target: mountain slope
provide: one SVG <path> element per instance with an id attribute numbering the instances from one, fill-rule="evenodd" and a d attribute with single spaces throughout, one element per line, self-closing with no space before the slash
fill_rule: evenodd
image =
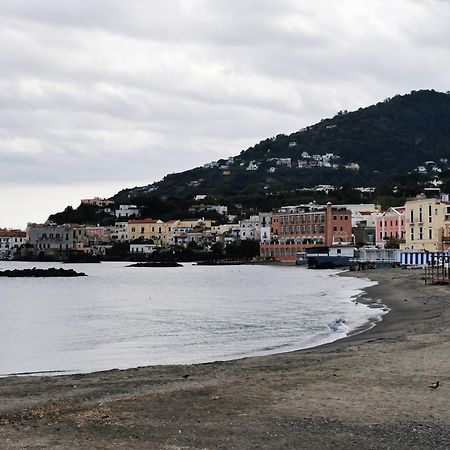
<path id="1" fill-rule="evenodd" d="M 113 198 L 119 202 L 149 192 L 158 196 L 190 197 L 198 193 L 226 197 L 230 194 L 253 192 L 273 192 L 284 189 L 288 190 L 325 184 L 364 186 L 376 185 L 394 176 L 404 174 L 431 160 L 441 164 L 440 159 L 445 158 L 450 159 L 450 95 L 433 91 L 414 91 L 410 94 L 396 97 L 354 112 L 340 112 L 336 116 L 287 136 L 283 135 L 264 140 L 235 157 L 233 164 L 221 159 L 215 167 L 202 167 L 167 176 L 159 182 L 145 187 L 122 191 Z M 296 167 L 304 152 L 313 155 L 323 155 L 330 153 L 340 157 L 333 162 L 339 162 L 339 168 L 335 169 L 323 167 L 305 168 L 279 166 L 273 158 L 291 158 L 291 164 Z M 358 171 L 345 169 L 344 165 L 351 162 L 358 163 L 360 167 Z M 259 169 L 252 171 L 246 170 L 252 161 Z"/>
<path id="2" fill-rule="evenodd" d="M 375 105 L 352 112 L 340 112 L 335 116 L 303 129 L 288 136 L 282 135 L 266 139 L 228 160 L 221 160 L 183 172 L 168 175 L 158 182 L 145 186 L 122 190 L 112 198 L 117 203 L 132 203 L 141 206 L 143 216 L 163 218 L 188 217 L 195 194 L 208 195 L 206 202 L 217 202 L 228 205 L 230 212 L 237 213 L 271 209 L 282 205 L 313 201 L 342 203 L 349 202 L 379 201 L 384 207 L 399 204 L 407 197 L 417 194 L 432 183 L 446 191 L 450 190 L 450 171 L 447 163 L 450 159 L 450 94 L 423 90 L 385 100 Z M 88 214 L 82 210 L 69 209 L 49 217 L 59 223 L 78 221 L 107 223 L 114 219 L 106 216 L 98 217 L 99 211 Z M 342 188 L 328 192 L 306 190 L 319 185 L 333 185 Z M 364 186 L 377 187 L 375 193 L 361 193 L 351 188 Z"/>

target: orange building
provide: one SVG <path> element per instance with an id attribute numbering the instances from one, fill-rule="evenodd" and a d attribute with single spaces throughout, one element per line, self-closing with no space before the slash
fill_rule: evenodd
<path id="1" fill-rule="evenodd" d="M 260 249 L 261 257 L 266 258 L 271 257 L 279 261 L 295 261 L 298 252 L 302 252 L 307 248 L 352 242 L 352 214 L 348 209 L 333 207 L 330 203 L 325 206 L 309 205 L 282 208 L 277 212 L 272 214 L 271 239 L 270 243 L 262 243 Z"/>

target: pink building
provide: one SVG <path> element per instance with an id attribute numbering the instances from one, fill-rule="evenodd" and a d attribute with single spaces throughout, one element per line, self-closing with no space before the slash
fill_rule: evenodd
<path id="1" fill-rule="evenodd" d="M 405 210 L 404 206 L 400 207 L 390 207 L 387 211 L 380 213 L 376 219 L 376 246 L 384 247 L 387 240 L 394 238 L 404 242 L 406 229 Z"/>

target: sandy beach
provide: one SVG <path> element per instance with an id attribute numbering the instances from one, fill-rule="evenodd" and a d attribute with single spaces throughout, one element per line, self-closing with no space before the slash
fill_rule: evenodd
<path id="1" fill-rule="evenodd" d="M 367 277 L 380 283 L 368 289 L 361 301 L 380 300 L 392 310 L 372 329 L 320 347 L 277 355 L 190 366 L 160 366 L 58 377 L 13 377 L 0 379 L 0 448 L 167 449 L 389 449 L 450 449 L 450 286 L 425 286 L 420 271 L 394 269 L 368 271 L 343 275 Z M 435 391 L 428 386 L 437 380 L 441 382 Z"/>

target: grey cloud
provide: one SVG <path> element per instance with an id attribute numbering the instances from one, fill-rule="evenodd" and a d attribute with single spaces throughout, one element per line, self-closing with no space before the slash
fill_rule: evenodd
<path id="1" fill-rule="evenodd" d="M 449 3 L 437 0 L 366 0 L 300 2 L 292 0 L 209 1 L 205 0 L 111 0 L 64 2 L 53 0 L 15 0 L 2 2 L 0 9 L 0 191 L 3 183 L 73 185 L 115 184 L 118 190 L 129 183 L 152 182 L 171 172 L 190 168 L 208 161 L 235 154 L 266 137 L 294 131 L 343 109 L 355 109 L 413 89 L 426 88 L 449 90 Z"/>

